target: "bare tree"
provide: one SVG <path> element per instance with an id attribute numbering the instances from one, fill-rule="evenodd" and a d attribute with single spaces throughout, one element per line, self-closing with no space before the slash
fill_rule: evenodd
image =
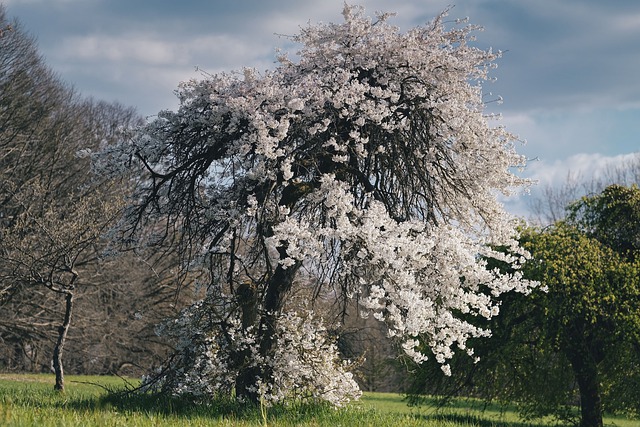
<path id="1" fill-rule="evenodd" d="M 607 164 L 597 175 L 590 177 L 585 177 L 577 173 L 569 172 L 564 182 L 560 183 L 548 184 L 541 189 L 541 194 L 530 201 L 531 214 L 531 219 L 534 223 L 546 225 L 555 223 L 565 218 L 567 214 L 567 206 L 584 196 L 591 196 L 601 193 L 608 185 L 617 184 L 627 186 L 640 183 L 640 152 L 627 156 L 623 162 Z"/>
<path id="2" fill-rule="evenodd" d="M 5 315 L 0 322 L 0 336 L 7 337 L 32 360 L 32 368 L 37 366 L 43 347 L 38 343 L 50 336 L 55 337 L 52 350 L 53 367 L 56 373 L 56 389 L 64 389 L 63 354 L 78 298 L 91 295 L 89 291 L 111 286 L 103 273 L 114 260 L 105 251 L 110 245 L 104 234 L 118 217 L 130 185 L 126 177 L 118 181 L 93 176 L 87 153 L 125 139 L 129 130 L 141 123 L 134 110 L 119 105 L 83 99 L 49 70 L 38 53 L 34 41 L 22 29 L 18 22 L 8 23 L 0 7 L 0 28 L 7 28 L 0 38 L 0 183 L 0 299 Z M 93 319 L 98 310 L 81 314 Z M 128 298 L 124 293 L 117 298 Z"/>

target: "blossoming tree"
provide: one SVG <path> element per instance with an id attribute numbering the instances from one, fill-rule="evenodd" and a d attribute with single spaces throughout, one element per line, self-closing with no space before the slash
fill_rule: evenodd
<path id="1" fill-rule="evenodd" d="M 512 174 L 511 168 L 525 164 L 514 148 L 515 137 L 499 126 L 491 126 L 484 112 L 482 85 L 499 54 L 469 46 L 475 27 L 459 23 L 448 29 L 440 16 L 430 23 L 403 33 L 388 23 L 389 13 L 369 19 L 361 8 L 345 5 L 342 24 L 310 25 L 291 39 L 302 46 L 294 61 L 282 55 L 276 68 L 263 74 L 249 68 L 238 74 L 219 74 L 181 84 L 178 93 L 181 104 L 177 112 L 164 111 L 144 129 L 139 137 L 120 152 L 140 161 L 146 176 L 130 213 L 129 234 L 140 236 L 155 223 L 155 241 L 178 245 L 186 269 L 206 271 L 206 297 L 161 329 L 176 339 L 177 353 L 165 367 L 146 380 L 149 386 L 172 393 L 205 396 L 225 394 L 252 401 L 275 402 L 290 398 L 325 399 L 339 406 L 360 393 L 341 358 L 315 301 L 321 298 L 344 304 L 355 300 L 364 312 L 387 324 L 389 333 L 400 341 L 405 352 L 419 362 L 433 355 L 447 372 L 447 362 L 456 348 L 472 353 L 465 345 L 468 338 L 490 334 L 462 319 L 470 314 L 490 318 L 499 312 L 493 297 L 513 289 L 526 293 L 531 286 L 518 273 L 506 274 L 486 269 L 485 258 L 497 257 L 517 267 L 526 255 L 516 247 L 514 222 L 496 199 L 497 193 L 507 193 L 527 183 Z M 491 248 L 510 246 L 510 257 Z"/>

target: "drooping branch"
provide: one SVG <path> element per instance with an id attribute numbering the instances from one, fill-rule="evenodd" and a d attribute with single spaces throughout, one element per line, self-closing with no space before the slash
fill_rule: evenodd
<path id="1" fill-rule="evenodd" d="M 516 254 L 510 260 L 491 248 L 507 247 L 519 256 L 526 256 L 513 240 L 514 224 L 494 195 L 525 183 L 509 171 L 523 159 L 510 148 L 511 134 L 486 122 L 480 88 L 471 83 L 483 80 L 496 54 L 468 46 L 472 27 L 444 29 L 441 16 L 428 26 L 402 33 L 387 23 L 387 14 L 373 23 L 356 7 L 344 6 L 345 24 L 311 26 L 292 39 L 303 45 L 297 63 L 283 58 L 276 69 L 261 74 L 247 68 L 241 75 L 221 74 L 180 86 L 180 110 L 162 114 L 134 139 L 132 151 L 141 158 L 144 175 L 131 216 L 131 236 L 144 233 L 146 226 L 160 227 L 159 244 L 176 244 L 184 258 L 183 269 L 201 269 L 208 274 L 206 302 L 185 313 L 185 332 L 194 345 L 183 349 L 182 365 L 168 381 L 179 389 L 186 383 L 201 390 L 186 373 L 215 376 L 206 366 L 230 373 L 215 391 L 227 391 L 230 383 L 235 385 L 236 395 L 257 402 L 261 393 L 274 401 L 286 398 L 289 378 L 306 376 L 288 372 L 281 349 L 332 347 L 310 330 L 311 343 L 297 333 L 299 315 L 324 297 L 345 303 L 353 297 L 399 338 L 406 353 L 417 361 L 425 360 L 427 346 L 446 370 L 455 348 L 464 348 L 468 339 L 489 334 L 460 314 L 490 318 L 498 313 L 493 297 L 512 289 L 525 291 L 534 284 L 523 282 L 516 268 L 507 273 L 487 270 L 484 259 L 495 257 L 517 264 Z M 310 355 L 296 367 L 314 372 L 336 361 Z M 188 316 L 207 317 L 205 309 L 216 319 L 226 319 L 203 326 Z M 313 382 L 304 384 L 307 395 L 320 396 L 325 389 Z M 342 379 L 345 390 L 354 390 L 338 364 L 329 370 Z M 193 348 L 202 349 L 202 354 L 193 356 Z"/>

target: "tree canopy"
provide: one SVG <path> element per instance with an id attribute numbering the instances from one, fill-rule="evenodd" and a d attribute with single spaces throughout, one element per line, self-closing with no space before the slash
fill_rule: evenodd
<path id="1" fill-rule="evenodd" d="M 531 251 L 535 261 L 525 268 L 530 278 L 539 280 L 549 288 L 548 294 L 539 295 L 537 303 L 541 309 L 539 320 L 549 346 L 564 356 L 572 368 L 581 398 L 582 426 L 602 425 L 602 395 L 637 376 L 638 361 L 627 365 L 630 360 L 639 358 L 640 296 L 639 266 L 637 262 L 630 262 L 622 255 L 598 241 L 570 227 L 561 224 L 541 234 L 528 234 L 523 245 Z M 607 396 L 610 409 L 616 409 L 616 397 L 626 401 L 626 396 Z M 615 371 L 620 369 L 627 371 L 622 377 Z M 601 389 L 603 383 L 610 383 L 606 389 Z"/>
<path id="2" fill-rule="evenodd" d="M 339 404 L 359 393 L 327 330 L 347 312 L 346 305 L 357 302 L 362 312 L 386 323 L 389 333 L 400 341 L 405 352 L 418 362 L 432 355 L 447 369 L 455 348 L 465 349 L 468 338 L 490 335 L 466 320 L 465 316 L 493 317 L 499 311 L 495 297 L 509 290 L 528 292 L 531 286 L 517 270 L 526 255 L 515 241 L 515 222 L 496 199 L 496 193 L 506 194 L 527 183 L 511 172 L 525 161 L 515 150 L 516 138 L 501 126 L 493 125 L 484 111 L 483 86 L 499 54 L 470 45 L 476 26 L 444 24 L 445 13 L 427 24 L 403 33 L 389 23 L 392 13 L 369 18 L 360 7 L 344 5 L 344 23 L 309 25 L 291 40 L 302 45 L 294 60 L 282 54 L 275 70 L 210 75 L 179 85 L 179 111 L 162 111 L 132 142 L 109 152 L 110 166 L 131 164 L 133 158 L 143 170 L 143 178 L 129 213 L 128 238 L 179 247 L 187 277 L 207 288 L 207 296 L 164 329 L 181 343 L 174 359 L 157 375 L 152 375 L 147 384 L 161 390 L 198 396 L 233 393 L 240 399 L 271 402 L 294 397 L 313 397 Z M 497 258 L 515 267 L 509 272 L 486 268 L 486 258 Z M 492 248 L 510 247 L 509 255 Z"/>
<path id="3" fill-rule="evenodd" d="M 622 255 L 632 259 L 638 256 L 640 249 L 640 193 L 636 184 L 628 186 L 616 185 L 607 186 L 598 196 L 585 196 L 568 206 L 568 222 L 573 224 L 585 233 Z"/>

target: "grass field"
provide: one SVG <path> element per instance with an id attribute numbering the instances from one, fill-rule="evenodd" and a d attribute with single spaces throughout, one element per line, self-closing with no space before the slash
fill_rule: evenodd
<path id="1" fill-rule="evenodd" d="M 303 405 L 292 408 L 275 407 L 262 411 L 254 409 L 244 409 L 233 403 L 212 405 L 208 407 L 190 405 L 174 401 L 153 401 L 146 397 L 137 398 L 107 399 L 108 390 L 122 389 L 125 385 L 124 380 L 114 377 L 67 376 L 67 389 L 63 394 L 53 391 L 53 375 L 26 375 L 0 374 L 0 426 L 16 427 L 119 426 L 127 427 L 176 426 L 357 426 L 380 426 L 399 427 L 412 426 L 443 427 L 542 427 L 548 424 L 522 422 L 514 412 L 501 413 L 498 409 L 481 412 L 462 402 L 444 413 L 436 413 L 433 408 L 424 407 L 418 408 L 408 407 L 399 394 L 366 393 L 361 400 L 347 408 L 337 410 L 309 405 Z M 604 423 L 621 427 L 639 427 L 640 422 L 621 418 L 608 418 Z"/>

